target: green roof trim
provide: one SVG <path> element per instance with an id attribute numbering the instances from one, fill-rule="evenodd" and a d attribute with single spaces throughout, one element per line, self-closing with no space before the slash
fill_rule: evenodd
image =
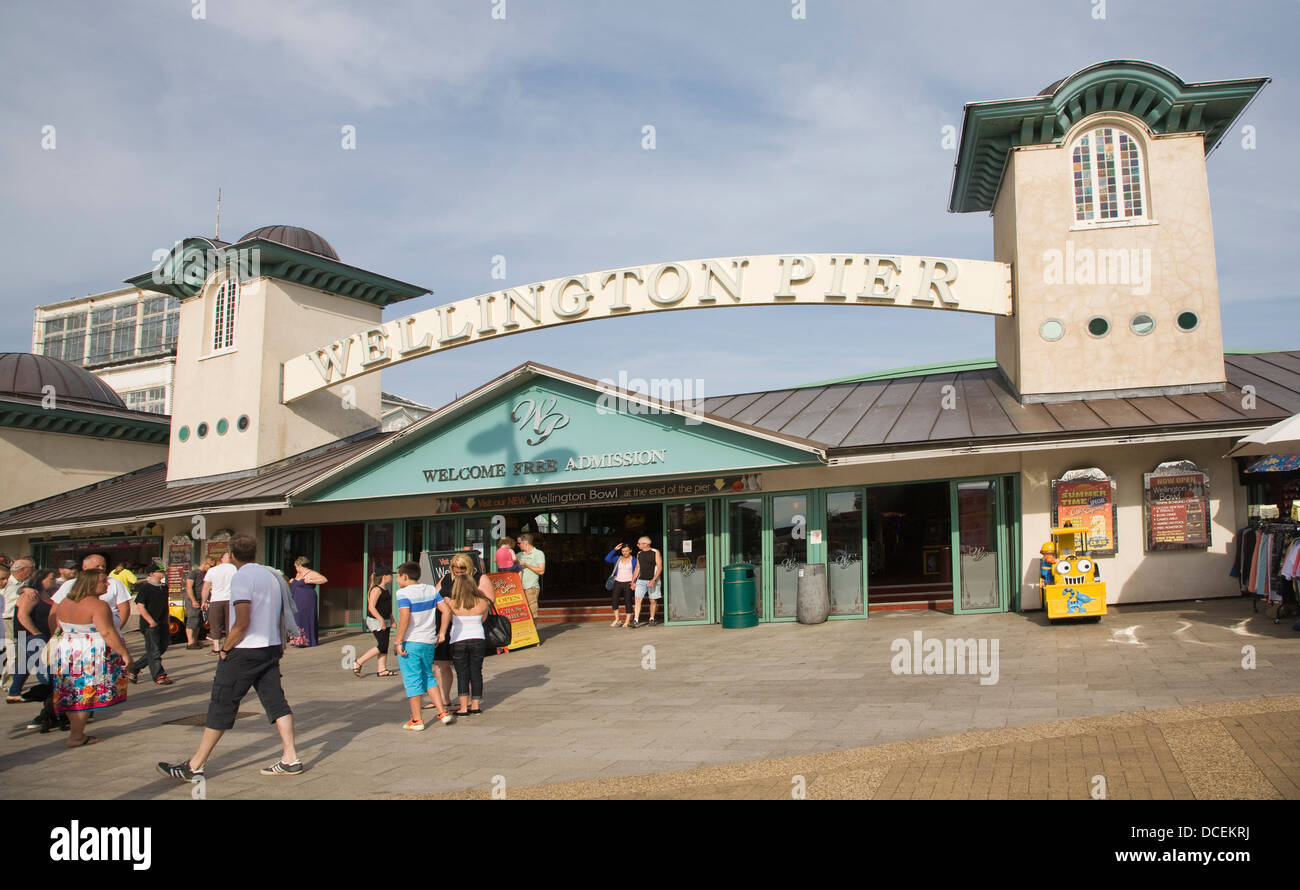
<path id="1" fill-rule="evenodd" d="M 118 412 L 83 410 L 68 407 L 49 409 L 42 408 L 38 401 L 30 402 L 9 397 L 0 401 L 0 427 L 139 442 L 166 446 L 169 438 L 170 418 L 160 415 L 139 416 L 141 412 L 122 411 Z"/>
<path id="2" fill-rule="evenodd" d="M 333 259 L 261 238 L 254 238 L 228 245 L 198 237 L 181 240 L 156 269 L 125 280 L 129 284 L 146 290 L 186 299 L 199 295 L 207 279 L 224 257 L 238 273 L 241 281 L 264 276 L 291 282 L 382 307 L 428 294 L 431 290 L 342 263 Z"/>
<path id="3" fill-rule="evenodd" d="M 826 381 L 795 385 L 794 389 L 857 383 L 945 373 L 957 373 L 969 371 L 993 369 L 997 367 L 996 359 L 973 359 L 914 366 L 845 377 Z"/>
<path id="4" fill-rule="evenodd" d="M 1051 86 L 1035 97 L 970 103 L 965 106 L 962 135 L 954 171 L 949 208 L 950 212 L 991 211 L 1010 151 L 1017 146 L 1058 144 L 1075 122 L 1101 111 L 1123 112 L 1143 120 L 1157 134 L 1203 132 L 1206 155 L 1215 148 L 1241 114 L 1270 79 L 1259 78 L 1188 84 L 1166 68 L 1143 61 L 1118 60 L 1101 62 L 1085 68 Z"/>

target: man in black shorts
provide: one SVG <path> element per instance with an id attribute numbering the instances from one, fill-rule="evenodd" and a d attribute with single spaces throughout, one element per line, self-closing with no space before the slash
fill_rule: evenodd
<path id="1" fill-rule="evenodd" d="M 231 583 L 229 606 L 232 624 L 223 642 L 213 684 L 204 733 L 197 751 L 189 760 L 173 764 L 160 762 L 157 769 L 164 774 L 188 783 L 203 777 L 205 764 L 224 732 L 233 727 L 239 704 L 250 688 L 255 689 L 268 718 L 279 732 L 283 747 L 282 760 L 261 770 L 262 776 L 301 775 L 303 767 L 296 753 L 292 712 L 283 693 L 279 666 L 285 640 L 285 627 L 282 619 L 288 594 L 287 583 L 274 571 L 255 562 L 257 543 L 250 535 L 238 535 L 230 540 L 230 552 L 237 571 Z"/>

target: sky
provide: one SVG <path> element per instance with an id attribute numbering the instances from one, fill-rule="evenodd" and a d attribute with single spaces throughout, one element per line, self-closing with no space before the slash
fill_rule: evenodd
<path id="1" fill-rule="evenodd" d="M 0 351 L 30 351 L 33 307 L 111 289 L 154 266 L 153 255 L 184 236 L 213 236 L 218 187 L 224 241 L 266 224 L 302 225 L 328 239 L 344 262 L 429 288 L 434 294 L 391 307 L 386 320 L 482 293 L 567 275 L 684 259 L 788 253 L 878 253 L 992 259 L 991 216 L 946 211 L 956 151 L 944 145 L 944 127 L 960 127 L 966 102 L 1025 97 L 1093 62 L 1123 58 L 1155 61 L 1189 82 L 1268 76 L 1270 83 L 1207 162 L 1227 349 L 1299 349 L 1293 261 L 1300 184 L 1295 155 L 1300 4 L 1143 0 L 1054 0 L 879 3 L 820 0 L 627 0 L 615 3 L 506 0 L 354 3 L 319 0 L 135 0 L 117 3 L 9 3 L 0 8 L 0 257 L 6 274 L 0 278 Z M 384 390 L 439 406 L 529 359 L 597 379 L 688 377 L 708 396 L 769 389 L 904 366 L 993 355 L 993 320 L 985 316 L 879 307 L 789 307 L 697 310 L 564 326 L 440 352 L 385 371 Z M 343 148 L 343 127 L 355 127 L 355 149 Z M 505 257 L 505 280 L 491 277 L 497 256 Z M 643 147 L 645 126 L 654 126 L 655 147 Z M 1254 126 L 1254 144 L 1244 145 L 1241 126 Z"/>

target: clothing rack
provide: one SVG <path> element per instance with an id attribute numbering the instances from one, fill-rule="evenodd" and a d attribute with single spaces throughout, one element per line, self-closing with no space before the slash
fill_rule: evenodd
<path id="1" fill-rule="evenodd" d="M 1247 528 L 1266 534 L 1284 535 L 1282 553 L 1286 553 L 1295 539 L 1300 537 L 1300 522 L 1284 518 L 1270 519 L 1251 517 Z M 1292 611 L 1300 615 L 1300 595 L 1297 591 L 1297 585 L 1300 581 L 1279 578 L 1280 582 L 1277 589 L 1281 601 L 1265 607 L 1266 611 L 1273 610 L 1273 623 L 1277 624 Z M 1259 601 L 1265 597 L 1251 592 L 1253 612 L 1258 613 Z"/>

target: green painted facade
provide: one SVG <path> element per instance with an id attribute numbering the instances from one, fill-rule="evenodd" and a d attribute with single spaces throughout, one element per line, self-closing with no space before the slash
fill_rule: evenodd
<path id="1" fill-rule="evenodd" d="M 393 443 L 391 452 L 373 457 L 368 466 L 310 496 L 308 503 L 499 490 L 529 487 L 566 488 L 590 483 L 718 474 L 820 463 L 818 454 L 678 413 L 652 413 L 658 406 L 621 401 L 612 393 L 602 393 L 561 380 L 535 377 L 525 385 L 496 396 L 472 412 L 445 423 L 430 423 Z"/>

